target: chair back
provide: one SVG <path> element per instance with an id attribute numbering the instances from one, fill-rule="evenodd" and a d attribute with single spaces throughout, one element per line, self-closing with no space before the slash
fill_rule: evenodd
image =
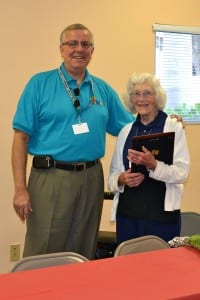
<path id="1" fill-rule="evenodd" d="M 181 232 L 180 236 L 190 236 L 196 234 L 200 234 L 200 214 L 196 212 L 181 212 Z"/>
<path id="2" fill-rule="evenodd" d="M 118 245 L 115 251 L 114 256 L 115 257 L 123 255 L 131 254 L 135 253 L 144 252 L 155 250 L 170 248 L 169 244 L 167 242 L 160 238 L 156 236 L 152 235 L 146 235 L 148 236 L 144 236 L 132 239 L 125 241 Z"/>
<path id="3" fill-rule="evenodd" d="M 84 262 L 88 261 L 88 259 L 80 254 L 73 252 L 60 252 L 58 253 L 54 253 L 37 255 L 23 258 L 19 261 L 12 267 L 11 272 L 15 272 L 33 269 L 41 268 L 59 265 L 70 264 Z"/>

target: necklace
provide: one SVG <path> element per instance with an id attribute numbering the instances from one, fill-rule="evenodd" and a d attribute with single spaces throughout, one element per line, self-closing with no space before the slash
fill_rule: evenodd
<path id="1" fill-rule="evenodd" d="M 148 128 L 149 127 L 142 125 L 144 124 L 138 124 L 136 128 L 135 136 L 148 135 L 152 132 L 153 128 L 152 127 Z"/>

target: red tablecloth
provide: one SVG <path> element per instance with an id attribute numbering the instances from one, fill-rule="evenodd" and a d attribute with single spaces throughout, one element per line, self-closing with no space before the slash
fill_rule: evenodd
<path id="1" fill-rule="evenodd" d="M 125 299 L 138 300 L 186 299 L 200 299 L 200 251 L 187 247 L 167 249 L 104 259 L 76 264 L 12 273 L 4 274 L 0 275 L 0 300 L 62 300 L 70 299 L 71 300 L 96 300 L 100 299 L 111 300 Z"/>

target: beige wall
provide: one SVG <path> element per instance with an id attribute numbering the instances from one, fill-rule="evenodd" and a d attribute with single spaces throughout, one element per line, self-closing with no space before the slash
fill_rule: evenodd
<path id="1" fill-rule="evenodd" d="M 24 224 L 21 224 L 12 209 L 12 202 L 13 188 L 10 163 L 10 153 L 12 137 L 11 121 L 20 94 L 26 82 L 30 76 L 37 72 L 57 67 L 61 63 L 58 47 L 58 40 L 60 32 L 66 25 L 76 22 L 84 23 L 94 32 L 96 49 L 90 67 L 90 71 L 108 81 L 121 94 L 125 87 L 128 76 L 134 71 L 140 72 L 145 71 L 154 72 L 154 36 L 152 32 L 152 24 L 155 23 L 194 26 L 200 26 L 199 12 L 200 0 L 169 0 L 165 1 L 159 0 L 120 0 L 116 1 L 106 0 L 97 1 L 89 0 L 64 0 L 0 0 L 0 5 L 1 69 L 0 81 L 1 85 L 1 115 L 0 119 L 1 141 L 0 151 L 1 155 L 0 182 L 0 218 L 1 222 L 0 241 L 0 273 L 7 272 L 12 264 L 9 260 L 9 245 L 18 241 L 23 246 L 24 230 Z M 185 192 L 182 206 L 183 210 L 191 210 L 200 211 L 200 204 L 198 200 L 200 189 L 198 178 L 200 167 L 200 162 L 198 158 L 199 150 L 199 125 L 188 125 L 186 129 L 191 157 L 191 171 L 189 179 L 185 187 Z M 107 152 L 103 161 L 106 179 L 108 172 L 108 167 L 114 143 L 114 138 L 108 138 Z M 108 218 L 108 211 L 109 201 L 106 204 L 101 229 L 109 228 L 114 231 L 114 226 L 109 225 Z"/>

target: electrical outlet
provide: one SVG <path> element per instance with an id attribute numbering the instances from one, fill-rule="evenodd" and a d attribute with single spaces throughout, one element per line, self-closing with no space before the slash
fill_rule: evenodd
<path id="1" fill-rule="evenodd" d="M 11 261 L 15 261 L 20 260 L 20 244 L 13 244 L 11 245 L 10 246 L 10 259 Z"/>

